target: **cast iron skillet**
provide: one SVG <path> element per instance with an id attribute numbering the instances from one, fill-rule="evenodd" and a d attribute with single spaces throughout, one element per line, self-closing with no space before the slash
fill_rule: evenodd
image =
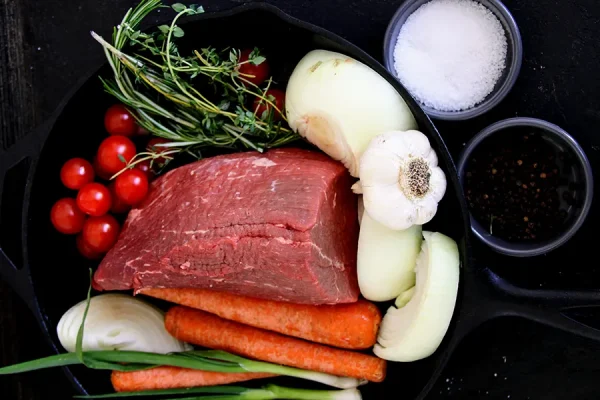
<path id="1" fill-rule="evenodd" d="M 451 354 L 464 336 L 485 321 L 501 316 L 519 316 L 600 341 L 600 332 L 566 317 L 562 313 L 569 308 L 600 305 L 600 292 L 532 291 L 513 286 L 471 257 L 469 217 L 456 170 L 450 155 L 436 128 L 403 87 L 374 59 L 347 41 L 323 29 L 298 20 L 267 4 L 252 3 L 225 12 L 194 17 L 185 24 L 186 40 L 197 48 L 205 45 L 242 47 L 257 45 L 263 47 L 282 87 L 298 60 L 311 49 L 322 48 L 342 52 L 362 61 L 387 79 L 406 100 L 417 120 L 420 128 L 429 137 L 448 179 L 448 188 L 437 215 L 424 229 L 444 232 L 459 243 L 462 266 L 458 300 L 453 320 L 445 339 L 436 353 L 427 359 L 412 363 L 390 363 L 388 376 L 384 383 L 367 385 L 362 390 L 365 399 L 389 399 L 392 392 L 404 398 L 423 399 L 439 377 Z M 75 195 L 62 187 L 58 172 L 64 160 L 76 156 L 92 159 L 95 150 L 105 134 L 102 122 L 103 112 L 114 100 L 105 95 L 95 74 L 108 72 L 104 66 L 82 80 L 62 103 L 49 121 L 7 152 L 0 153 L 1 230 L 0 271 L 3 277 L 25 301 L 34 314 L 54 351 L 63 351 L 56 336 L 55 328 L 61 315 L 71 306 L 84 298 L 88 283 L 88 267 L 95 267 L 77 254 L 73 237 L 57 234 L 49 222 L 49 212 L 52 205 L 59 197 Z M 112 391 L 107 377 L 101 372 L 75 367 L 64 370 L 80 394 Z M 100 52 L 100 47 L 90 40 L 90 46 Z M 283 381 L 288 384 L 298 386 L 304 383 Z"/>

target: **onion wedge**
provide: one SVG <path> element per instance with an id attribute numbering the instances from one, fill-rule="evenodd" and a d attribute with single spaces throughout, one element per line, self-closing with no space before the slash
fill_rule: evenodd
<path id="1" fill-rule="evenodd" d="M 409 362 L 419 360 L 427 357 L 434 353 L 442 341 L 448 329 L 455 307 L 458 289 L 460 265 L 458 248 L 455 241 L 441 233 L 423 232 L 424 240 L 421 251 L 417 260 L 416 275 L 416 285 L 413 292 L 405 293 L 396 303 L 401 308 L 390 307 L 383 319 L 378 336 L 378 343 L 374 348 L 374 353 L 379 357 L 390 361 L 403 362 Z M 412 298 L 403 306 L 407 296 Z"/>

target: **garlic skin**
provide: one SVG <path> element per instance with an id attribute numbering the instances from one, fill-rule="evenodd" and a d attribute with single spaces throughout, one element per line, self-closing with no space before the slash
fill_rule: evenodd
<path id="1" fill-rule="evenodd" d="M 378 222 L 393 230 L 403 230 L 415 225 L 422 225 L 430 221 L 436 213 L 439 201 L 443 198 L 447 186 L 445 174 L 438 166 L 437 156 L 426 136 L 417 130 L 387 132 L 374 137 L 360 159 L 359 182 L 352 188 L 358 193 L 362 193 L 365 210 Z"/>

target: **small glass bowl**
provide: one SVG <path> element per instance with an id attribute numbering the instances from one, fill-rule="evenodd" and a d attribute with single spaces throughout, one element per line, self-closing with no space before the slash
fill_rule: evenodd
<path id="1" fill-rule="evenodd" d="M 556 150 L 557 154 L 564 153 L 568 154 L 573 163 L 565 173 L 570 183 L 575 184 L 579 188 L 576 192 L 576 205 L 569 206 L 567 210 L 567 227 L 559 234 L 550 240 L 534 242 L 511 242 L 492 235 L 489 230 L 485 227 L 471 215 L 471 226 L 474 233 L 481 241 L 497 252 L 506 255 L 520 257 L 530 257 L 547 253 L 565 244 L 579 229 L 585 220 L 591 208 L 593 197 L 593 175 L 591 166 L 583 150 L 573 137 L 559 127 L 546 121 L 532 118 L 517 117 L 500 121 L 491 125 L 480 132 L 467 143 L 460 156 L 457 167 L 461 183 L 464 187 L 464 175 L 471 156 L 478 147 L 487 139 L 493 135 L 502 135 L 504 131 L 511 129 L 531 129 L 538 133 Z"/>
<path id="2" fill-rule="evenodd" d="M 520 32 L 516 22 L 511 14 L 500 0 L 476 0 L 490 10 L 499 20 L 505 31 L 508 45 L 505 69 L 493 90 L 483 101 L 471 108 L 460 111 L 440 111 L 420 103 L 421 108 L 432 118 L 443 120 L 467 120 L 483 114 L 489 111 L 503 100 L 513 87 L 520 72 L 523 56 L 523 47 Z M 393 76 L 398 77 L 394 64 L 394 52 L 398 36 L 403 25 L 406 21 L 417 9 L 432 0 L 406 0 L 398 9 L 392 18 L 387 28 L 384 39 L 384 64 L 386 68 Z"/>

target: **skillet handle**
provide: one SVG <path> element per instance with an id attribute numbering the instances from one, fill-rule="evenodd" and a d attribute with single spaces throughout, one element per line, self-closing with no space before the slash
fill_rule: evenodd
<path id="1" fill-rule="evenodd" d="M 580 310 L 595 307 L 600 307 L 600 290 L 580 291 L 535 290 L 518 287 L 499 277 L 493 276 L 494 285 L 505 299 L 511 298 L 503 303 L 505 309 L 503 315 L 517 316 L 600 342 L 600 330 L 577 320 L 564 313 L 570 310 Z"/>
<path id="2" fill-rule="evenodd" d="M 5 280 L 35 314 L 37 307 L 28 263 L 21 262 L 17 264 L 16 260 L 22 257 L 23 249 L 22 245 L 25 239 L 21 228 L 24 222 L 24 202 L 22 201 L 28 181 L 29 170 L 34 157 L 38 152 L 40 141 L 48 130 L 51 122 L 45 122 L 6 151 L 0 150 L 0 226 L 1 238 L 10 237 L 11 253 L 6 245 L 9 240 L 0 241 L 0 277 Z M 9 226 L 7 222 L 8 218 L 16 222 Z M 24 167 L 14 168 L 22 162 Z M 9 203 L 8 199 L 13 207 L 12 209 L 5 203 Z M 11 171 L 15 173 L 7 180 Z M 12 261 L 8 254 L 12 254 Z M 17 230 L 15 227 L 18 220 Z"/>

